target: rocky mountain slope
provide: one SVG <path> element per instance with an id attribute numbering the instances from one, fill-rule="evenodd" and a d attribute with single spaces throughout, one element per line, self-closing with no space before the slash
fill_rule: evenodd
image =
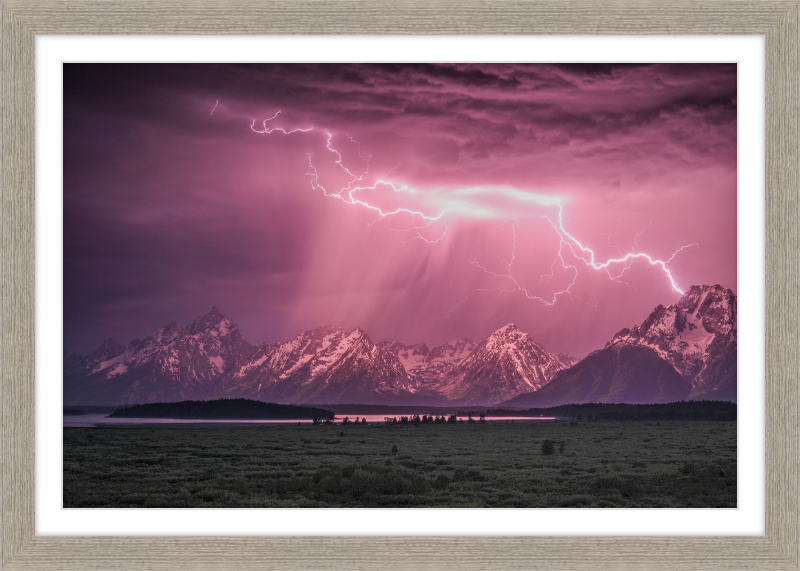
<path id="1" fill-rule="evenodd" d="M 650 347 L 677 370 L 692 386 L 690 398 L 697 399 L 707 398 L 723 400 L 736 400 L 737 336 L 737 296 L 730 290 L 717 285 L 693 285 L 676 304 L 665 306 L 659 305 L 641 325 L 620 331 L 605 347 L 623 343 Z"/>
<path id="2" fill-rule="evenodd" d="M 460 339 L 429 349 L 425 343 L 420 343 L 408 346 L 396 341 L 383 341 L 379 346 L 397 356 L 409 375 L 416 391 L 437 393 L 437 388 L 443 378 L 460 362 L 467 357 L 474 351 L 476 344 L 468 339 Z"/>
<path id="3" fill-rule="evenodd" d="M 554 404 L 566 404 L 557 399 L 588 398 L 603 402 L 665 402 L 661 398 L 736 400 L 736 295 L 721 286 L 692 286 L 676 304 L 658 306 L 642 324 L 619 332 L 602 348 L 579 362 L 567 354 L 551 354 L 513 324 L 500 328 L 477 345 L 465 338 L 430 349 L 424 342 L 407 346 L 393 340 L 375 344 L 361 328 L 348 332 L 339 327 L 325 326 L 301 334 L 289 341 L 252 347 L 244 338 L 234 322 L 214 308 L 185 328 L 176 322 L 164 326 L 145 339 L 121 346 L 110 339 L 88 356 L 64 354 L 64 405 L 107 405 L 221 398 L 248 398 L 283 404 L 434 404 L 495 405 L 529 392 Z M 679 383 L 670 370 L 682 378 Z"/>
<path id="4" fill-rule="evenodd" d="M 641 403 L 707 399 L 737 401 L 737 324 L 736 295 L 730 290 L 717 285 L 694 285 L 674 304 L 656 307 L 641 325 L 620 331 L 605 346 L 559 374 L 542 390 L 519 395 L 501 404 L 512 407 L 553 406 L 563 404 L 589 402 Z"/>
<path id="5" fill-rule="evenodd" d="M 88 356 L 82 357 L 72 353 L 65 356 L 64 379 L 64 404 L 118 404 L 142 402 L 164 402 L 197 398 L 207 395 L 221 378 L 236 370 L 249 360 L 255 349 L 244 339 L 235 323 L 219 312 L 215 307 L 210 312 L 200 317 L 184 329 L 177 321 L 161 328 L 144 340 L 135 340 L 126 346 L 119 345 L 110 339 Z"/>
<path id="6" fill-rule="evenodd" d="M 393 340 L 375 344 L 361 328 L 346 333 L 341 327 L 327 326 L 303 333 L 289 341 L 252 347 L 242 336 L 234 322 L 214 308 L 184 329 L 177 321 L 162 328 L 144 340 L 122 346 L 109 339 L 93 353 L 84 357 L 73 353 L 64 355 L 64 404 L 107 405 L 221 398 L 247 398 L 285 404 L 494 404 L 517 393 L 541 386 L 565 365 L 512 325 L 497 331 L 478 346 L 465 338 L 429 349 L 424 343 L 407 346 Z M 471 359 L 477 346 L 481 355 Z"/>
<path id="7" fill-rule="evenodd" d="M 493 333 L 478 345 L 469 357 L 458 363 L 443 379 L 439 390 L 448 400 L 466 404 L 496 404 L 521 393 L 535 391 L 548 383 L 556 373 L 565 368 L 557 356 L 548 352 L 513 324 L 509 324 Z"/>
<path id="8" fill-rule="evenodd" d="M 560 373 L 548 384 L 538 391 L 519 395 L 505 402 L 502 406 L 519 407 L 548 407 L 566 404 L 591 403 L 620 403 L 639 404 L 675 402 L 686 399 L 692 387 L 672 366 L 649 347 L 622 343 L 616 344 L 594 352 L 574 366 Z"/>
<path id="9" fill-rule="evenodd" d="M 569 354 L 563 353 L 559 353 L 555 355 L 563 365 L 568 368 L 577 363 L 580 360 Z"/>
<path id="10" fill-rule="evenodd" d="M 235 396 L 279 403 L 378 404 L 414 395 L 414 387 L 398 357 L 374 344 L 366 333 L 358 328 L 347 334 L 339 327 L 328 326 L 306 332 L 288 342 L 261 346 L 249 361 L 223 380 L 216 392 L 217 396 Z"/>

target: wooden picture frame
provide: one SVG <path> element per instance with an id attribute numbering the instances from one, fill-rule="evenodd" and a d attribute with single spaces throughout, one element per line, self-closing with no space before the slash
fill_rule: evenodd
<path id="1" fill-rule="evenodd" d="M 2 491 L 0 510 L 0 568 L 5 569 L 134 569 L 216 569 L 503 569 L 798 569 L 800 559 L 798 479 L 800 336 L 799 226 L 798 175 L 800 170 L 799 57 L 800 22 L 797 1 L 714 0 L 702 2 L 686 0 L 619 2 L 544 0 L 512 0 L 505 2 L 427 0 L 400 3 L 347 0 L 324 2 L 312 0 L 243 2 L 227 5 L 209 1 L 105 0 L 3 0 L 0 6 L 2 38 L 0 79 L 2 188 L 1 235 L 2 324 L 0 342 L 0 448 Z M 766 36 L 766 527 L 765 537 L 59 537 L 36 537 L 34 527 L 34 36 L 50 34 L 693 34 L 753 34 Z"/>

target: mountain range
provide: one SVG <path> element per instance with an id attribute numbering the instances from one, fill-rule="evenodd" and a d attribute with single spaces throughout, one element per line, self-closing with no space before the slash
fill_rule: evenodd
<path id="1" fill-rule="evenodd" d="M 161 328 L 148 337 L 122 346 L 110 339 L 86 357 L 71 353 L 64 354 L 64 405 L 104 405 L 226 398 L 246 398 L 283 404 L 392 404 L 544 406 L 577 402 L 667 402 L 688 399 L 736 400 L 736 295 L 721 286 L 692 286 L 676 304 L 657 307 L 641 325 L 620 331 L 603 348 L 580 360 L 569 355 L 551 353 L 512 323 L 502 327 L 477 344 L 464 338 L 431 348 L 424 343 L 406 345 L 392 340 L 375 343 L 359 327 L 349 332 L 335 326 L 318 327 L 285 342 L 252 346 L 245 340 L 236 324 L 215 307 L 185 328 L 176 321 Z"/>
<path id="2" fill-rule="evenodd" d="M 641 325 L 621 330 L 601 349 L 592 353 L 573 366 L 559 373 L 540 391 L 521 394 L 503 404 L 512 407 L 538 407 L 587 402 L 661 403 L 682 400 L 724 400 L 736 402 L 737 396 L 737 321 L 736 294 L 718 285 L 711 286 L 695 285 L 690 288 L 675 305 L 657 306 Z"/>

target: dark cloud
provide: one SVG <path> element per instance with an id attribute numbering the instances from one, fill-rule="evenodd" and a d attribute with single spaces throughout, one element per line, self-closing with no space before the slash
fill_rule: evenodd
<path id="1" fill-rule="evenodd" d="M 521 296 L 469 292 L 504 281 L 487 277 L 469 261 L 480 250 L 501 270 L 510 258 L 512 234 L 502 218 L 481 224 L 449 220 L 447 239 L 428 244 L 418 234 L 436 238 L 439 225 L 419 230 L 420 219 L 379 221 L 370 210 L 354 208 L 311 187 L 309 159 L 332 190 L 348 183 L 328 146 L 329 135 L 348 168 L 424 189 L 501 185 L 566 197 L 565 217 L 585 241 L 607 256 L 632 245 L 668 253 L 693 240 L 703 245 L 677 259 L 673 268 L 683 283 L 720 283 L 735 288 L 736 64 L 64 64 L 64 295 L 66 348 L 87 352 L 109 335 L 124 343 L 174 319 L 189 320 L 216 304 L 240 323 L 251 342 L 283 339 L 303 328 L 329 323 L 365 328 L 377 340 L 388 337 L 433 343 L 461 336 L 479 337 L 511 320 L 552 349 L 585 353 L 674 295 L 657 274 L 633 268 L 630 286 L 608 280 L 608 275 L 582 274 L 570 296 L 549 308 Z M 569 271 L 540 280 L 553 261 L 552 229 L 534 216 L 520 232 L 515 264 L 530 286 L 547 290 L 571 279 Z M 281 110 L 270 126 L 315 129 L 309 133 L 257 135 L 250 129 Z"/>
<path id="2" fill-rule="evenodd" d="M 621 73 L 642 68 L 652 67 L 655 64 L 629 63 L 562 63 L 553 65 L 558 69 L 573 74 L 593 77 L 604 76 L 610 76 L 616 73 Z"/>

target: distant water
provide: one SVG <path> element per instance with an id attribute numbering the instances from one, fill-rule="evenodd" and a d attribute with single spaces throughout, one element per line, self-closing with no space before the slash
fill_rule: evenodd
<path id="1" fill-rule="evenodd" d="M 221 420 L 201 419 L 140 418 L 110 418 L 105 414 L 87 414 L 78 416 L 63 416 L 63 427 L 93 427 L 97 425 L 124 425 L 147 424 L 194 424 L 199 423 L 208 424 L 212 423 L 227 424 L 282 424 L 313 423 L 310 419 L 282 420 L 237 420 L 225 419 Z M 513 417 L 487 416 L 485 420 L 495 422 L 510 421 L 522 421 L 555 420 L 555 417 Z M 384 423 L 388 415 L 372 415 L 368 414 L 358 416 L 359 420 L 366 417 L 368 423 Z M 341 423 L 345 415 L 338 415 L 334 418 L 336 423 Z M 414 416 L 412 415 L 393 415 L 388 418 L 395 418 L 399 420 L 401 416 Z M 347 415 L 350 421 L 354 421 L 357 417 L 354 415 Z M 468 417 L 459 415 L 458 419 L 466 421 Z M 478 417 L 474 416 L 473 420 L 478 421 Z"/>

